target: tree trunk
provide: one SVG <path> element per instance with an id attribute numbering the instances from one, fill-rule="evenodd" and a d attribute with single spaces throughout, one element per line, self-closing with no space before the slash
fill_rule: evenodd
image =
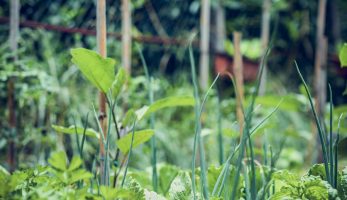
<path id="1" fill-rule="evenodd" d="M 200 56 L 200 85 L 202 89 L 206 90 L 208 86 L 209 72 L 209 42 L 210 22 L 210 0 L 202 0 L 201 4 L 201 8 L 200 35 L 200 51 L 201 49 Z"/>
<path id="2" fill-rule="evenodd" d="M 327 50 L 327 40 L 324 34 L 325 26 L 326 12 L 326 8 L 327 0 L 320 0 L 319 3 L 317 20 L 316 45 L 315 57 L 314 76 L 314 90 L 315 106 L 319 120 L 323 121 L 325 103 L 326 101 L 326 72 Z M 307 161 L 317 161 L 317 154 L 313 154 L 314 149 L 317 143 L 318 138 L 317 137 L 317 131 L 316 127 L 312 132 L 313 143 L 309 143 L 307 158 Z"/>
<path id="3" fill-rule="evenodd" d="M 16 125 L 15 102 L 15 82 L 14 77 L 9 77 L 8 82 L 8 106 L 9 114 L 8 119 L 10 131 L 9 139 L 8 143 L 7 162 L 8 160 L 9 169 L 11 172 L 15 170 L 16 166 L 16 146 L 15 142 L 16 138 L 16 129 L 17 123 Z M 13 62 L 17 62 L 18 57 L 17 52 L 18 47 L 19 29 L 20 4 L 19 0 L 11 0 L 10 7 L 10 23 L 9 44 L 10 48 L 13 53 Z"/>
<path id="4" fill-rule="evenodd" d="M 131 72 L 131 50 L 132 44 L 131 25 L 131 10 L 130 6 L 131 2 L 128 0 L 122 0 L 122 64 L 125 69 L 130 76 Z"/>
<path id="5" fill-rule="evenodd" d="M 106 40 L 106 4 L 105 0 L 97 0 L 97 42 L 98 50 L 99 52 L 102 57 L 107 57 Z M 107 127 L 106 102 L 106 98 L 104 93 L 100 91 L 99 95 L 99 99 L 100 113 L 99 117 L 100 123 L 102 127 L 104 135 L 104 138 L 106 138 Z M 101 136 L 99 140 L 100 150 L 100 182 L 103 186 L 104 185 L 108 183 L 108 176 L 104 176 L 106 175 L 108 170 L 105 171 L 105 165 L 108 163 L 105 163 L 105 156 L 104 145 Z"/>
<path id="6" fill-rule="evenodd" d="M 225 50 L 224 45 L 226 39 L 225 20 L 225 14 L 223 6 L 221 5 L 221 1 L 218 1 L 218 4 L 215 10 L 216 12 L 215 18 L 216 30 L 216 39 L 215 48 L 216 52 L 220 53 L 224 53 Z"/>
<path id="7" fill-rule="evenodd" d="M 271 0 L 263 0 L 262 16 L 261 35 L 261 49 L 262 47 L 264 53 L 267 52 L 264 50 L 268 48 L 268 47 L 270 31 L 270 18 Z M 264 59 L 264 66 L 263 72 L 261 78 L 259 89 L 259 95 L 264 95 L 266 90 L 266 84 L 268 71 L 267 67 L 267 63 L 265 61 L 267 59 Z M 263 58 L 265 54 L 264 55 L 263 53 L 262 58 Z"/>
<path id="8" fill-rule="evenodd" d="M 322 118 L 324 110 L 324 107 L 326 99 L 326 71 L 327 49 L 327 40 L 325 36 L 324 35 L 325 26 L 326 12 L 326 7 L 327 1 L 325 0 L 320 0 L 319 2 L 317 22 L 316 48 L 315 59 L 315 73 L 314 71 L 315 79 L 315 84 L 314 82 L 315 90 L 314 88 L 316 103 L 316 107 L 318 115 Z"/>

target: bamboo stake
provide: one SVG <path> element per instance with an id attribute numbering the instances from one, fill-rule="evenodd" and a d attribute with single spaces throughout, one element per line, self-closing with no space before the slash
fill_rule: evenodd
<path id="1" fill-rule="evenodd" d="M 271 0 L 263 0 L 262 17 L 261 36 L 261 48 L 265 50 L 266 49 L 267 49 L 269 41 L 270 29 L 270 18 Z M 267 65 L 264 61 L 264 67 L 263 72 L 261 78 L 259 90 L 259 95 L 264 95 L 266 90 L 267 69 Z M 262 55 L 262 59 L 264 56 L 265 55 Z"/>
<path id="2" fill-rule="evenodd" d="M 200 59 L 200 86 L 205 90 L 206 90 L 208 86 L 209 72 L 209 42 L 210 22 L 210 0 L 202 0 L 201 4 L 200 29 L 201 34 L 200 45 L 201 50 Z"/>
<path id="3" fill-rule="evenodd" d="M 100 54 L 103 58 L 107 56 L 106 41 L 106 33 L 107 35 L 106 28 L 106 4 L 105 0 L 97 0 L 97 42 L 98 50 Z M 105 94 L 101 92 L 99 94 L 99 99 L 100 113 L 99 117 L 100 123 L 102 127 L 104 135 L 104 138 L 106 138 L 107 128 L 106 99 Z M 108 176 L 105 176 L 105 172 L 104 168 L 106 163 L 105 162 L 105 156 L 104 145 L 101 136 L 99 140 L 100 150 L 100 170 L 101 184 L 104 185 L 108 182 Z"/>
<path id="4" fill-rule="evenodd" d="M 323 82 L 326 76 L 326 72 L 325 68 L 326 60 L 327 55 L 326 54 L 327 42 L 324 35 L 325 24 L 326 12 L 326 7 L 327 1 L 325 0 L 320 0 L 319 3 L 317 21 L 316 46 L 317 44 L 315 55 L 315 70 L 314 74 L 315 82 L 315 96 L 317 112 L 317 113 L 321 119 L 324 113 L 324 107 L 326 99 L 326 84 L 327 83 Z"/>
<path id="5" fill-rule="evenodd" d="M 8 90 L 8 107 L 9 113 L 8 120 L 10 129 L 10 133 L 8 146 L 7 159 L 10 172 L 14 171 L 16 167 L 16 146 L 15 142 L 16 136 L 16 130 L 17 122 L 16 124 L 15 103 L 15 82 L 14 77 L 10 77 L 7 84 Z M 10 23 L 9 42 L 10 48 L 14 55 L 13 57 L 13 61 L 15 64 L 18 58 L 17 51 L 18 47 L 19 27 L 20 4 L 19 0 L 11 0 L 10 5 Z"/>
<path id="6" fill-rule="evenodd" d="M 326 71 L 327 49 L 327 40 L 324 34 L 325 24 L 326 12 L 326 8 L 327 0 L 319 0 L 318 11 L 317 21 L 316 44 L 315 60 L 314 75 L 314 85 L 315 105 L 317 113 L 319 120 L 323 120 L 324 112 L 324 107 L 326 100 Z M 307 162 L 315 160 L 317 155 L 313 154 L 314 148 L 317 141 L 317 129 L 312 130 L 312 137 L 315 143 L 310 143 L 308 149 L 308 157 Z M 306 163 L 309 164 L 311 163 Z"/>
<path id="7" fill-rule="evenodd" d="M 236 109 L 237 119 L 239 123 L 240 129 L 240 131 L 241 135 L 243 131 L 244 119 L 242 107 L 242 104 L 244 100 L 244 93 L 243 72 L 243 64 L 241 50 L 240 46 L 242 35 L 242 34 L 238 32 L 234 32 L 233 35 L 235 53 L 234 56 L 234 68 L 233 66 L 235 81 L 236 86 L 237 92 L 236 90 L 237 96 L 236 94 L 237 100 L 237 107 Z"/>
<path id="8" fill-rule="evenodd" d="M 221 0 L 219 0 L 215 11 L 216 11 L 215 23 L 216 25 L 216 39 L 215 48 L 217 52 L 225 52 L 225 48 L 224 45 L 226 37 L 225 24 L 225 15 L 224 8 L 223 8 Z"/>
<path id="9" fill-rule="evenodd" d="M 122 0 L 122 64 L 125 69 L 130 76 L 131 72 L 131 48 L 132 44 L 131 27 L 131 12 L 130 3 L 132 3 L 128 0 Z"/>
<path id="10" fill-rule="evenodd" d="M 223 52 L 224 54 L 225 50 L 224 45 L 226 37 L 225 24 L 225 14 L 224 9 L 222 5 L 222 1 L 220 0 L 219 0 L 215 11 L 216 13 L 215 21 L 216 27 L 216 37 L 215 48 L 216 52 Z M 224 162 L 224 150 L 223 146 L 222 125 L 222 121 L 221 100 L 221 92 L 222 92 L 220 87 L 217 87 L 218 95 L 218 134 L 217 138 L 219 150 L 219 162 L 221 166 Z"/>

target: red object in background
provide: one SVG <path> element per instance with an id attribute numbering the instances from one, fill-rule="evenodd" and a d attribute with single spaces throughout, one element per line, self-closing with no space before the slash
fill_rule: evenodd
<path id="1" fill-rule="evenodd" d="M 221 76 L 226 76 L 229 72 L 232 76 L 233 74 L 233 69 L 234 65 L 233 58 L 227 54 L 225 53 L 216 53 L 214 58 L 214 62 L 215 72 L 221 74 Z M 245 82 L 251 82 L 256 80 L 259 67 L 259 63 L 255 61 L 250 60 L 244 57 L 243 58 L 243 77 Z"/>

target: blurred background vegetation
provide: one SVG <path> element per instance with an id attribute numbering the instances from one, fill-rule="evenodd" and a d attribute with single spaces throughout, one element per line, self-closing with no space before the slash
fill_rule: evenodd
<path id="1" fill-rule="evenodd" d="M 68 135 L 61 135 L 52 130 L 51 125 L 56 124 L 67 126 L 75 124 L 82 125 L 93 103 L 97 103 L 97 90 L 87 83 L 70 60 L 69 48 L 82 47 L 96 50 L 96 40 L 94 35 L 73 34 L 36 28 L 21 27 L 20 31 L 18 57 L 20 61 L 15 64 L 10 59 L 13 53 L 9 51 L 8 42 L 9 25 L 3 21 L 0 25 L 0 134 L 0 160 L 5 166 L 8 139 L 14 137 L 7 120 L 8 116 L 8 78 L 15 75 L 16 134 L 15 141 L 18 167 L 22 168 L 38 164 L 45 164 L 50 152 L 59 149 L 65 149 L 70 157 L 77 152 L 75 144 L 76 138 Z M 314 127 L 309 106 L 293 64 L 293 59 L 297 60 L 305 77 L 312 87 L 313 81 L 314 57 L 317 46 L 316 42 L 317 0 L 299 0 L 293 1 L 273 0 L 271 10 L 271 32 L 274 32 L 272 51 L 268 59 L 267 94 L 259 98 L 257 104 L 255 124 L 274 109 L 282 97 L 284 99 L 278 110 L 258 132 L 265 135 L 265 139 L 256 139 L 257 152 L 260 157 L 263 142 L 277 149 L 282 140 L 286 138 L 285 146 L 278 164 L 279 168 L 301 169 L 319 158 L 316 149 L 312 144 Z M 186 40 L 191 36 L 192 32 L 198 32 L 200 27 L 200 1 L 196 0 L 131 0 L 133 36 L 156 36 Z M 193 94 L 188 53 L 188 41 L 178 45 L 167 45 L 135 41 L 143 50 L 150 72 L 154 77 L 154 89 L 155 99 L 168 96 Z M 190 165 L 194 131 L 194 108 L 185 107 L 157 112 L 155 128 L 158 142 L 158 161 L 177 165 L 187 169 Z M 76 0 L 72 1 L 62 0 L 47 1 L 43 0 L 21 0 L 20 21 L 30 21 L 67 27 L 95 30 L 96 26 L 95 1 Z M 346 68 L 341 70 L 338 59 L 338 50 L 342 43 L 347 41 L 347 0 L 332 0 L 327 2 L 326 26 L 324 32 L 328 40 L 327 80 L 332 86 L 334 94 L 335 114 L 335 124 L 340 113 L 347 111 L 347 98 L 343 95 L 346 85 L 347 73 Z M 229 151 L 230 141 L 238 136 L 235 112 L 236 101 L 231 82 L 226 78 L 222 78 L 220 85 L 220 100 L 215 89 L 206 105 L 206 111 L 202 118 L 207 159 L 210 164 L 218 164 L 218 151 L 217 138 L 219 109 L 222 117 L 221 124 L 224 138 L 225 152 Z M 216 8 L 219 3 L 225 10 L 227 43 L 233 41 L 233 31 L 241 31 L 245 42 L 250 40 L 245 56 L 258 62 L 264 50 L 259 45 L 261 25 L 262 0 L 221 1 L 211 0 L 211 36 L 214 32 Z M 129 107 L 140 108 L 143 104 L 148 104 L 144 72 L 137 50 L 133 44 L 132 73 L 126 94 L 126 103 Z M 107 32 L 121 33 L 121 2 L 117 0 L 107 0 Z M 144 145 L 135 150 L 132 167 L 142 169 L 150 165 L 150 145 Z M 107 41 L 108 57 L 116 58 L 120 67 L 122 47 L 120 39 L 110 36 Z M 89 168 L 97 154 L 97 141 L 89 140 L 86 144 L 86 161 L 90 160 Z M 9 0 L 0 0 L 0 17 L 9 17 Z M 248 95 L 253 89 L 253 81 L 248 81 L 245 88 L 246 104 Z M 347 124 L 345 119 L 341 127 L 341 135 L 346 136 Z M 211 60 L 210 77 L 215 75 Z M 93 120 L 89 120 L 90 127 L 97 127 Z M 196 57 L 200 53 L 196 45 L 194 50 Z M 226 46 L 225 52 L 231 52 L 230 47 Z M 210 55 L 212 59 L 215 52 L 212 48 Z M 215 43 L 213 36 L 210 41 L 211 46 Z M 144 122 L 138 126 L 146 127 L 148 125 Z M 154 14 L 160 21 L 153 20 Z"/>

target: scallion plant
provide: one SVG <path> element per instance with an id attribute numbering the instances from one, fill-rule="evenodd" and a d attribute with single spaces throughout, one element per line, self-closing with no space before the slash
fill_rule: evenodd
<path id="1" fill-rule="evenodd" d="M 332 90 L 329 84 L 329 106 L 330 110 L 329 115 L 329 122 L 330 126 L 328 135 L 324 127 L 324 122 L 321 121 L 316 111 L 314 104 L 313 99 L 306 83 L 301 73 L 296 61 L 294 61 L 295 66 L 301 80 L 304 86 L 306 93 L 308 97 L 313 116 L 316 124 L 321 146 L 323 157 L 324 166 L 327 180 L 326 181 L 332 186 L 336 189 L 337 183 L 337 174 L 338 176 L 337 168 L 338 164 L 337 151 L 337 145 L 339 141 L 339 133 L 338 133 L 334 143 L 333 140 L 333 113 Z"/>

